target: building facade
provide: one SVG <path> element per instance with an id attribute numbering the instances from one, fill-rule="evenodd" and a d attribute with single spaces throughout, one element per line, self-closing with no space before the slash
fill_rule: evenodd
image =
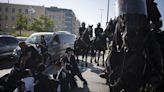
<path id="1" fill-rule="evenodd" d="M 12 4 L 4 3 L 0 3 L 0 29 L 5 31 L 7 30 L 11 30 L 15 28 L 16 27 L 16 23 L 17 15 L 20 13 L 27 17 L 30 22 L 33 18 L 38 18 L 40 16 L 45 15 L 45 10 L 44 6 L 38 6 L 24 5 Z"/>
<path id="2" fill-rule="evenodd" d="M 73 11 L 69 9 L 63 9 L 55 7 L 49 7 L 51 8 L 46 8 L 46 16 L 49 16 L 53 21 L 54 19 L 54 25 L 53 30 L 57 31 L 61 30 L 59 31 L 66 31 L 76 34 L 77 32 L 77 27 L 78 27 L 76 23 L 77 23 L 77 19 Z"/>
<path id="3" fill-rule="evenodd" d="M 54 21 L 54 23 L 53 27 L 50 28 L 50 31 L 68 31 L 72 33 L 77 34 L 78 28 L 76 27 L 80 27 L 77 25 L 79 24 L 76 17 L 74 13 L 71 9 L 65 9 L 54 7 L 35 6 L 31 5 L 24 5 L 14 4 L 4 3 L 0 3 L 0 30 L 9 31 L 9 30 L 11 31 L 16 28 L 16 23 L 17 15 L 20 13 L 27 17 L 30 22 L 32 19 L 37 18 L 43 15 L 48 17 Z"/>

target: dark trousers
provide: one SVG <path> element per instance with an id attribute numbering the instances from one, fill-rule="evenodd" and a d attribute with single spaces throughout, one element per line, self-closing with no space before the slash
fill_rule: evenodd
<path id="1" fill-rule="evenodd" d="M 81 72 L 77 69 L 73 69 L 72 72 L 73 77 L 76 75 L 79 77 L 81 81 L 86 82 L 86 81 L 81 74 Z"/>

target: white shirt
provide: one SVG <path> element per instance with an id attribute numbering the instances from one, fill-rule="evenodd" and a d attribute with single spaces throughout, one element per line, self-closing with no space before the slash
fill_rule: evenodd
<path id="1" fill-rule="evenodd" d="M 34 91 L 34 78 L 32 77 L 26 77 L 21 80 L 25 83 L 25 87 L 27 91 L 35 92 Z"/>

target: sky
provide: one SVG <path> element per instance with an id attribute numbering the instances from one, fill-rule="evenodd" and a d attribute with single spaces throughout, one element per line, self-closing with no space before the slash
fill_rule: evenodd
<path id="1" fill-rule="evenodd" d="M 107 10 L 108 0 L 4 0 L 0 0 L 1 3 L 7 3 L 9 1 L 9 3 L 19 4 L 36 5 L 48 7 L 53 6 L 60 8 L 64 8 L 71 9 L 73 10 L 78 20 L 80 20 L 80 22 L 85 22 L 87 26 L 88 24 L 93 25 L 94 29 L 96 27 L 98 22 L 100 22 L 101 23 L 103 28 L 107 27 L 106 26 L 107 18 Z M 114 18 L 115 16 L 115 0 L 109 0 L 109 18 L 107 19 Z M 154 0 L 158 3 L 158 7 L 160 11 L 163 16 L 162 18 L 164 22 L 164 0 Z"/>

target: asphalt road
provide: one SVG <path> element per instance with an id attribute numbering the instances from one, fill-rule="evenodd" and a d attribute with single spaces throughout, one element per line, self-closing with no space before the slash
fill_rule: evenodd
<path id="1" fill-rule="evenodd" d="M 77 78 L 78 88 L 76 88 L 73 90 L 71 91 L 74 92 L 109 92 L 109 87 L 105 84 L 106 82 L 106 80 L 98 76 L 103 72 L 103 69 L 105 68 L 96 66 L 96 64 L 92 64 L 90 63 L 88 64 L 89 66 L 87 68 L 85 67 L 82 68 L 82 66 L 80 69 L 84 78 L 85 78 L 88 83 L 88 85 L 83 85 L 83 82 L 78 79 L 80 78 Z"/>

